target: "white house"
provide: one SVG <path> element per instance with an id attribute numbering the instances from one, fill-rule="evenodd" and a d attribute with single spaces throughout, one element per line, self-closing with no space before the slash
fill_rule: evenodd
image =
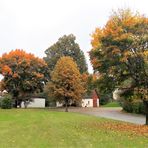
<path id="1" fill-rule="evenodd" d="M 80 106 L 85 107 L 99 107 L 99 98 L 96 91 L 94 91 L 96 90 L 92 91 L 92 95 L 88 97 L 88 96 L 83 99 L 82 100 L 80 104 Z M 56 102 L 56 107 L 62 107 L 63 105 L 63 103 Z M 71 103 L 72 105 L 72 102 Z"/>
<path id="2" fill-rule="evenodd" d="M 114 100 L 118 100 L 120 97 L 120 96 L 123 92 L 123 90 L 119 89 L 115 89 L 115 91 L 113 93 L 113 98 Z"/>
<path id="3" fill-rule="evenodd" d="M 5 90 L 1 91 L 0 90 L 0 95 L 1 97 L 9 93 Z"/>
<path id="4" fill-rule="evenodd" d="M 82 107 L 99 107 L 99 97 L 95 89 L 93 92 L 92 90 L 92 96 L 90 97 L 86 97 L 83 99 L 82 100 Z"/>
<path id="5" fill-rule="evenodd" d="M 99 99 L 97 99 L 97 105 L 95 106 L 94 103 L 93 99 L 91 98 L 84 98 L 86 99 L 82 99 L 82 107 L 93 107 L 99 107 Z"/>
<path id="6" fill-rule="evenodd" d="M 33 98 L 31 102 L 28 102 L 27 108 L 44 108 L 45 106 L 45 99 L 43 98 Z M 21 104 L 22 109 L 23 108 L 25 108 L 24 103 L 23 101 Z"/>
<path id="7" fill-rule="evenodd" d="M 64 104 L 57 101 L 56 103 L 56 107 L 62 107 L 63 105 Z"/>

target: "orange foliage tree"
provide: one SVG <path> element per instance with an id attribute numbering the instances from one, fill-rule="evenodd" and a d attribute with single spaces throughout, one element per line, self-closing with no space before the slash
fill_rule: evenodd
<path id="1" fill-rule="evenodd" d="M 125 10 L 121 9 L 118 11 L 113 13 L 103 28 L 97 28 L 92 35 L 92 49 L 90 52 L 90 56 L 91 60 L 94 70 L 99 72 L 103 78 L 111 79 L 113 84 L 115 84 L 111 86 L 120 88 L 124 87 L 123 82 L 128 79 L 132 79 L 132 83 L 129 88 L 132 92 L 132 94 L 136 93 L 143 101 L 146 107 L 146 124 L 148 124 L 148 18 L 138 13 L 133 13 L 128 9 Z"/>
<path id="2" fill-rule="evenodd" d="M 38 92 L 43 90 L 44 83 L 47 81 L 45 75 L 47 75 L 47 66 L 44 60 L 34 56 L 33 54 L 27 53 L 23 50 L 15 49 L 17 50 L 12 50 L 11 52 L 3 54 L 0 58 L 0 74 L 2 74 L 4 78 L 3 79 L 3 86 L 13 97 L 15 101 L 15 106 L 20 105 L 21 102 L 29 99 L 32 93 L 38 91 Z"/>
<path id="3" fill-rule="evenodd" d="M 0 91 L 2 91 L 2 81 L 0 81 Z"/>
<path id="4" fill-rule="evenodd" d="M 68 105 L 70 102 L 71 101 L 78 101 L 82 99 L 82 95 L 83 95 L 85 91 L 84 86 L 84 80 L 82 80 L 82 76 L 79 71 L 77 66 L 73 59 L 70 57 L 68 57 L 64 56 L 66 57 L 61 57 L 58 61 L 51 75 L 51 80 L 47 85 L 45 89 L 45 92 L 49 92 L 47 94 L 51 97 L 49 98 L 53 98 L 58 101 L 63 103 L 66 107 L 65 111 L 68 111 Z"/>

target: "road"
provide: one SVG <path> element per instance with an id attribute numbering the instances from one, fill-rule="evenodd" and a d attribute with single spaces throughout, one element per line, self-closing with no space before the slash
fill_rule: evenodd
<path id="1" fill-rule="evenodd" d="M 137 124 L 143 124 L 141 125 L 145 124 L 145 117 L 146 116 L 142 115 L 127 113 L 122 111 L 122 108 L 118 107 L 113 107 L 115 108 L 110 107 L 106 108 L 108 107 L 101 107 L 97 108 L 69 108 L 69 112 L 76 112 L 89 115 L 93 115 L 94 116 L 107 118 L 123 121 L 132 123 Z M 62 110 L 64 110 L 63 108 Z"/>

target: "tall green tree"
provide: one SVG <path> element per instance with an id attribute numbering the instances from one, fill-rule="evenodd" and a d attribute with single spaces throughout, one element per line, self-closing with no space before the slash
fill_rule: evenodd
<path id="1" fill-rule="evenodd" d="M 132 79 L 132 85 L 129 89 L 133 91 L 133 93 L 137 93 L 144 103 L 146 108 L 146 124 L 148 124 L 148 66 L 148 18 L 138 13 L 133 13 L 128 9 L 125 10 L 121 9 L 112 14 L 105 26 L 106 27 L 96 29 L 92 36 L 92 49 L 90 52 L 90 56 L 93 67 L 95 71 L 99 71 L 103 78 L 108 77 L 112 80 L 113 88 L 117 87 L 121 88 L 124 81 L 130 78 Z"/>
<path id="2" fill-rule="evenodd" d="M 75 42 L 76 38 L 73 34 L 69 34 L 71 35 L 64 35 L 63 37 L 59 38 L 57 42 L 50 47 L 45 51 L 46 57 L 44 57 L 44 59 L 48 65 L 50 72 L 53 70 L 57 62 L 60 58 L 60 57 L 64 56 L 68 56 L 72 57 L 77 64 L 80 71 L 80 73 L 88 72 L 87 71 L 87 66 L 84 54 L 82 50 L 80 49 L 79 45 Z"/>
<path id="3" fill-rule="evenodd" d="M 82 76 L 79 71 L 77 65 L 71 57 L 61 57 L 58 61 L 51 75 L 51 80 L 46 86 L 45 91 L 51 99 L 55 98 L 54 99 L 65 104 L 66 108 L 65 109 L 66 113 L 68 110 L 68 105 L 70 102 L 71 101 L 80 101 L 85 91 L 84 87 L 84 83 L 82 79 Z"/>
<path id="4" fill-rule="evenodd" d="M 26 103 L 26 100 L 30 99 L 30 95 L 34 93 L 34 92 L 38 92 L 42 91 L 46 81 L 47 81 L 46 76 L 48 74 L 47 71 L 47 65 L 44 60 L 34 56 L 33 54 L 27 53 L 23 50 L 16 49 L 16 50 L 10 52 L 2 55 L 2 57 L 0 57 L 0 74 L 2 74 L 4 78 L 3 78 L 2 82 L 3 84 L 3 88 L 5 88 L 13 97 L 14 100 L 15 98 L 16 106 L 19 105 L 20 105 L 21 101 L 25 101 Z"/>

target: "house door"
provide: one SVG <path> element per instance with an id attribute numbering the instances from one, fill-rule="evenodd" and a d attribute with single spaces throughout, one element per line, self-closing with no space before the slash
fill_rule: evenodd
<path id="1" fill-rule="evenodd" d="M 93 107 L 97 107 L 97 99 L 93 99 Z"/>

